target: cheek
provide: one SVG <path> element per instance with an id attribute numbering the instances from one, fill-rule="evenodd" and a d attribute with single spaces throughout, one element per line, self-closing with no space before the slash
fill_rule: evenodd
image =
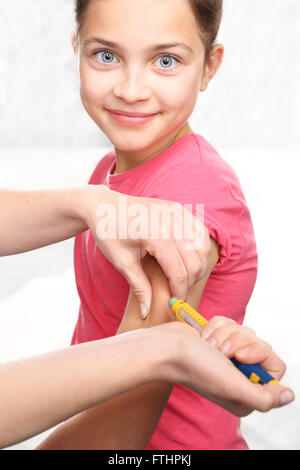
<path id="1" fill-rule="evenodd" d="M 192 112 L 196 104 L 198 96 L 199 86 L 199 77 L 195 74 L 183 74 L 185 75 L 174 77 L 170 77 L 164 81 L 161 81 L 159 88 L 158 86 L 160 101 L 167 109 L 176 111 L 181 110 L 181 114 L 185 114 L 188 112 Z"/>
<path id="2" fill-rule="evenodd" d="M 108 92 L 111 86 L 111 82 L 106 78 L 105 74 L 101 74 L 93 69 L 82 64 L 80 67 L 80 92 L 82 101 L 91 105 L 99 103 L 102 99 Z"/>

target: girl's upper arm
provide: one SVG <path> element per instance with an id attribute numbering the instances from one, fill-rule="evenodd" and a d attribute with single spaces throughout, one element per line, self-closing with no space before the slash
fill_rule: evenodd
<path id="1" fill-rule="evenodd" d="M 147 255 L 142 262 L 144 270 L 150 281 L 152 288 L 152 301 L 149 315 L 145 320 L 141 320 L 139 304 L 131 288 L 127 304 L 122 321 L 119 328 L 118 333 L 122 333 L 126 331 L 142 328 L 146 328 L 172 321 L 178 321 L 171 311 L 168 304 L 171 296 L 168 280 L 157 261 L 151 256 Z M 192 306 L 197 309 L 205 286 L 208 279 L 219 259 L 219 247 L 216 241 L 211 238 L 212 247 L 210 256 L 209 267 L 207 272 L 204 278 L 190 289 L 187 301 Z"/>

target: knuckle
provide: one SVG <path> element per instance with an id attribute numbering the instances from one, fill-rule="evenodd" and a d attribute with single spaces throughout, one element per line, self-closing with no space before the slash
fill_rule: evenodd
<path id="1" fill-rule="evenodd" d="M 151 256 L 156 258 L 158 262 L 160 262 L 167 257 L 167 247 L 170 243 L 173 244 L 173 240 L 166 240 L 162 239 L 159 237 L 158 239 L 154 238 L 150 240 L 147 240 L 147 243 L 146 243 L 144 248 Z"/>
<path id="2" fill-rule="evenodd" d="M 202 273 L 202 265 L 198 265 L 200 266 L 194 266 L 190 269 L 188 271 L 189 278 L 190 278 L 194 281 L 193 283 L 199 282 L 202 278 L 203 277 L 200 277 Z"/>
<path id="3" fill-rule="evenodd" d="M 223 320 L 226 318 L 220 315 L 215 315 L 212 320 L 213 321 L 217 323 L 225 321 Z"/>
<path id="4" fill-rule="evenodd" d="M 241 327 L 243 328 L 246 334 L 250 335 L 254 336 L 252 335 L 256 336 L 256 333 L 254 329 L 250 327 L 246 326 Z"/>
<path id="5" fill-rule="evenodd" d="M 219 329 L 223 327 L 226 322 L 226 318 L 225 320 L 224 317 L 220 316 L 215 316 L 210 320 L 209 325 L 211 329 L 215 330 L 214 333 Z"/>
<path id="6" fill-rule="evenodd" d="M 188 285 L 188 283 L 189 277 L 184 265 L 178 260 L 177 262 L 173 261 L 172 271 L 172 275 L 170 279 L 171 280 L 173 284 L 182 285 Z M 161 256 L 157 257 L 156 256 L 157 261 L 161 264 L 161 260 L 162 260 Z"/>
<path id="7" fill-rule="evenodd" d="M 271 390 L 272 389 L 268 389 L 268 385 L 262 385 L 264 386 L 260 386 L 260 393 L 258 397 L 257 398 L 257 404 L 255 407 L 256 410 L 264 413 L 269 411 L 274 407 L 275 399 L 274 395 Z"/>
<path id="8" fill-rule="evenodd" d="M 226 321 L 224 317 L 219 315 L 216 315 L 212 320 L 213 323 L 214 321 L 215 326 L 222 325 Z"/>
<path id="9" fill-rule="evenodd" d="M 272 347 L 270 343 L 269 343 L 264 340 L 260 339 L 261 344 L 265 347 L 271 351 L 272 351 Z"/>
<path id="10" fill-rule="evenodd" d="M 195 279 L 195 282 L 199 282 L 204 278 L 207 273 L 207 270 L 209 265 L 204 263 L 202 260 L 199 260 L 196 267 L 191 270 L 191 277 L 192 275 Z"/>
<path id="11" fill-rule="evenodd" d="M 285 374 L 287 367 L 285 362 L 281 360 L 281 369 L 280 374 L 281 372 L 281 377 Z"/>
<path id="12" fill-rule="evenodd" d="M 201 260 L 205 260 L 205 261 L 209 260 L 212 250 L 212 245 L 210 241 L 208 243 L 205 238 L 202 240 L 201 241 L 201 249 L 198 248 L 197 250 L 198 256 L 199 256 Z"/>
<path id="13" fill-rule="evenodd" d="M 223 342 L 224 340 L 224 335 L 222 333 L 222 328 L 220 327 L 214 330 L 211 336 L 216 342 L 216 347 L 219 348 Z"/>
<path id="14" fill-rule="evenodd" d="M 268 412 L 272 407 L 273 403 L 273 399 L 271 394 L 269 393 L 267 394 L 266 394 L 260 405 L 257 409 L 262 412 Z"/>
<path id="15" fill-rule="evenodd" d="M 183 271 L 182 270 L 177 272 L 174 278 L 176 283 L 182 285 L 186 284 L 188 280 L 187 274 Z"/>
<path id="16" fill-rule="evenodd" d="M 218 315 L 214 317 L 213 320 L 215 323 L 216 327 L 221 327 L 226 325 L 227 326 L 234 325 L 235 323 L 232 319 L 219 315 Z"/>
<path id="17" fill-rule="evenodd" d="M 283 360 L 282 363 L 283 369 L 283 373 L 285 373 L 287 368 L 286 364 Z"/>
<path id="18" fill-rule="evenodd" d="M 241 341 L 244 343 L 250 342 L 253 343 L 254 337 L 255 336 L 245 329 L 241 328 L 240 326 L 236 325 L 233 330 L 232 333 L 232 335 L 236 341 Z"/>

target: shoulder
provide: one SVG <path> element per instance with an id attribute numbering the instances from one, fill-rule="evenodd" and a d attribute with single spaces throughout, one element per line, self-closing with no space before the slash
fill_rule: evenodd
<path id="1" fill-rule="evenodd" d="M 212 197 L 215 202 L 217 198 L 229 199 L 236 195 L 239 200 L 243 198 L 241 186 L 238 177 L 232 167 L 222 158 L 217 150 L 204 138 L 197 134 L 193 134 L 180 145 L 173 147 L 171 154 L 168 158 L 160 162 L 160 164 L 152 174 L 145 190 L 145 196 L 154 197 L 184 203 L 194 202 L 203 203 L 208 203 Z"/>
<path id="2" fill-rule="evenodd" d="M 193 158 L 186 158 L 184 163 L 187 167 L 189 171 L 191 180 L 192 179 L 200 182 L 210 189 L 214 189 L 226 187 L 229 188 L 233 187 L 241 191 L 240 181 L 235 171 L 229 163 L 224 159 L 216 148 L 202 136 L 197 134 L 198 135 L 194 135 L 194 144 L 190 149 L 189 157 Z"/>
<path id="3" fill-rule="evenodd" d="M 229 265 L 225 267 L 229 259 L 237 260 L 245 250 L 245 246 L 248 242 L 244 234 L 251 234 L 252 239 L 254 235 L 250 213 L 237 175 L 230 165 L 224 160 L 212 145 L 199 135 L 193 135 L 193 139 L 188 139 L 188 145 L 180 148 L 171 159 L 166 162 L 159 173 L 155 175 L 148 188 L 146 196 L 180 203 L 196 217 L 201 217 L 201 222 L 208 230 L 211 237 L 216 240 L 220 249 L 220 259 L 215 268 L 228 269 Z"/>

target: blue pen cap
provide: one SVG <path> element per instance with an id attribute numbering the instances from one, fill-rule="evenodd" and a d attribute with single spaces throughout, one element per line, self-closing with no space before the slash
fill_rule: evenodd
<path id="1" fill-rule="evenodd" d="M 262 383 L 269 383 L 270 381 L 274 381 L 275 379 L 258 364 L 245 364 L 241 363 L 237 360 L 235 358 L 231 358 L 231 360 L 236 367 L 245 375 L 249 378 L 250 378 L 252 373 L 256 374 L 260 379 L 261 384 Z"/>

